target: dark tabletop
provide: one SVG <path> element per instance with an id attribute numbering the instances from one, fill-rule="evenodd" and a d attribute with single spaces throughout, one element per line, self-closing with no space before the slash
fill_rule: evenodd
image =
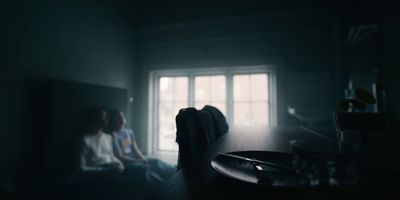
<path id="1" fill-rule="evenodd" d="M 197 158 L 188 168 L 179 170 L 167 183 L 159 188 L 151 197 L 151 199 L 162 199 L 166 200 L 173 199 L 272 199 L 347 199 L 360 197 L 360 190 L 364 190 L 358 186 L 346 188 L 307 188 L 307 189 L 267 187 L 247 183 L 223 176 L 214 170 L 210 163 L 219 152 L 224 153 L 238 151 L 267 151 L 293 153 L 289 141 L 296 139 L 321 139 L 336 142 L 336 136 L 334 132 L 327 132 L 323 133 L 303 128 L 283 127 L 285 128 L 270 128 L 259 130 L 244 129 L 240 130 L 233 130 L 219 138 L 216 142 L 209 146 L 208 150 Z M 374 196 L 368 194 L 367 196 L 374 200 Z M 392 195 L 383 192 L 388 196 Z M 381 195 L 381 192 L 376 195 Z"/>

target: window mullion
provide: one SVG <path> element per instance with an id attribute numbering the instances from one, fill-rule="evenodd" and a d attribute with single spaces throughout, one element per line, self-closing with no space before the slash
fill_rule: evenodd
<path id="1" fill-rule="evenodd" d="M 253 106 L 252 97 L 252 74 L 250 74 L 248 75 L 249 79 L 249 89 L 248 87 L 249 93 L 249 97 L 247 98 L 249 98 L 248 102 L 249 106 L 249 113 L 250 123 L 252 126 L 254 122 L 252 110 Z"/>
<path id="2" fill-rule="evenodd" d="M 196 77 L 192 74 L 189 74 L 188 78 L 189 80 L 189 85 L 188 90 L 189 88 L 188 95 L 189 95 L 188 98 L 189 102 L 188 100 L 188 107 L 194 107 L 195 99 L 195 93 L 194 88 L 195 90 L 194 81 L 194 77 Z"/>
<path id="3" fill-rule="evenodd" d="M 226 73 L 226 112 L 228 120 L 228 122 L 232 127 L 233 125 L 233 120 L 234 122 L 233 115 L 234 117 L 233 100 L 233 75 L 231 71 L 228 71 L 227 75 Z"/>
<path id="4" fill-rule="evenodd" d="M 156 76 L 155 79 L 155 85 L 154 83 L 155 88 L 154 93 L 155 101 L 154 103 L 155 107 L 153 111 L 154 115 L 153 120 L 154 120 L 153 129 L 153 141 L 152 146 L 153 152 L 157 152 L 159 148 L 158 149 L 159 134 L 157 133 L 161 132 L 159 130 L 159 109 L 161 101 L 160 102 L 160 97 L 159 92 L 160 94 L 160 88 L 159 86 L 161 77 L 160 76 Z"/>

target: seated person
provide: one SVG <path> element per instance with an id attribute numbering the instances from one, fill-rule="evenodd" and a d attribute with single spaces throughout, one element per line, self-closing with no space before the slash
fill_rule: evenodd
<path id="1" fill-rule="evenodd" d="M 103 109 L 95 107 L 89 110 L 88 111 L 87 121 L 86 122 L 87 128 L 86 132 L 80 140 L 78 149 L 79 155 L 79 169 L 81 173 L 88 174 L 103 174 L 115 172 L 124 172 L 124 166 L 122 162 L 114 155 L 113 150 L 112 141 L 112 137 L 102 131 L 103 127 L 107 125 L 107 113 Z"/>
<path id="2" fill-rule="evenodd" d="M 144 157 L 138 146 L 136 142 L 135 135 L 131 129 L 126 128 L 126 119 L 124 113 L 119 111 L 114 111 L 110 113 L 109 118 L 110 131 L 114 137 L 115 154 L 126 166 L 133 167 L 144 167 L 156 174 L 164 180 L 169 179 L 176 171 L 176 167 L 175 167 L 157 159 L 149 159 Z"/>
<path id="3" fill-rule="evenodd" d="M 78 171 L 78 175 L 67 181 L 60 187 L 51 192 L 55 194 L 61 194 L 62 199 L 94 199 L 98 200 L 121 199 L 146 199 L 148 196 L 156 191 L 163 181 L 161 177 L 144 167 L 137 167 L 133 168 L 125 166 L 123 162 L 116 157 L 114 153 L 112 136 L 104 132 L 103 129 L 107 124 L 107 114 L 103 108 L 95 107 L 88 110 L 85 122 L 85 132 L 80 138 L 75 150 L 75 166 Z"/>
<path id="4" fill-rule="evenodd" d="M 107 126 L 107 114 L 104 109 L 95 107 L 89 110 L 87 118 L 87 132 L 84 134 L 79 143 L 79 171 L 84 175 L 113 175 L 114 180 L 115 178 L 135 183 L 139 183 L 144 185 L 155 186 L 162 182 L 164 179 L 142 166 L 132 167 L 126 167 L 122 161 L 115 156 L 112 136 L 103 132 L 103 127 Z"/>

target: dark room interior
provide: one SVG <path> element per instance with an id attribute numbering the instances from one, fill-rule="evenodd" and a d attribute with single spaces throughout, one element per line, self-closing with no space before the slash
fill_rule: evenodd
<path id="1" fill-rule="evenodd" d="M 397 161 L 400 136 L 400 94 L 399 61 L 400 32 L 397 2 L 388 0 L 177 0 L 16 0 L 0 2 L 0 105 L 2 113 L 0 122 L 0 199 L 257 199 L 271 197 L 282 199 L 399 199 L 396 190 L 400 187 L 400 166 Z M 106 132 L 115 109 L 126 118 L 123 126 L 132 132 L 132 150 L 144 153 L 146 167 L 152 160 L 177 170 L 170 177 L 150 187 L 125 175 L 131 165 L 124 163 L 118 179 L 109 174 L 89 178 L 75 171 L 75 147 L 85 130 L 90 108 L 100 108 L 107 113 L 104 125 L 98 130 L 110 138 L 111 152 L 117 152 L 116 132 Z M 334 165 L 336 175 L 325 175 L 316 160 Z M 308 173 L 300 163 L 306 158 L 313 169 Z"/>

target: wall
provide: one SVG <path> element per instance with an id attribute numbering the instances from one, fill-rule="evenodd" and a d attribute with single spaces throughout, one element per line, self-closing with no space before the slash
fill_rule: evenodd
<path id="1" fill-rule="evenodd" d="M 2 6 L 2 31 L 1 40 L 2 44 L 1 51 L 3 60 L 1 64 L 2 72 L 2 86 L 7 86 L 1 90 L 2 100 L 2 110 L 6 116 L 1 117 L 0 150 L 0 175 L 4 173 L 10 175 L 14 167 L 19 154 L 23 116 L 26 109 L 27 102 L 30 101 L 24 92 L 24 85 L 27 80 L 60 79 L 128 89 L 129 95 L 133 95 L 134 70 L 135 62 L 134 33 L 129 25 L 129 21 L 111 6 L 103 1 L 68 1 L 64 0 L 54 1 L 41 0 L 37 1 L 26 1 L 22 0 L 8 3 Z"/>
<path id="2" fill-rule="evenodd" d="M 382 83 L 385 89 L 386 93 L 385 103 L 384 106 L 387 117 L 388 129 L 387 134 L 378 136 L 380 140 L 384 140 L 380 150 L 383 151 L 382 158 L 387 158 L 385 160 L 387 165 L 396 170 L 399 169 L 400 165 L 393 161 L 393 156 L 397 157 L 399 152 L 398 143 L 400 136 L 399 134 L 400 128 L 399 122 L 400 118 L 400 81 L 398 77 L 400 73 L 399 64 L 400 66 L 400 57 L 398 49 L 400 42 L 398 38 L 400 34 L 400 30 L 398 26 L 399 17 L 398 10 L 393 1 L 382 1 L 382 31 L 381 36 L 383 64 L 382 69 Z"/>
<path id="3" fill-rule="evenodd" d="M 334 71 L 332 59 L 333 46 L 332 17 L 331 19 L 332 10 L 328 8 L 309 8 L 275 11 L 262 14 L 235 17 L 221 17 L 217 19 L 141 27 L 138 32 L 140 55 L 140 69 L 137 74 L 135 112 L 140 113 L 143 117 L 134 122 L 135 131 L 141 134 L 140 140 L 143 145 L 147 138 L 148 86 L 149 70 L 166 69 L 238 66 L 261 65 L 276 65 L 278 75 L 278 125 L 292 124 L 286 113 L 286 106 L 290 105 L 296 107 L 300 113 L 308 116 L 310 120 L 318 117 L 327 120 L 326 124 L 331 124 L 331 114 L 336 105 L 335 100 Z"/>
<path id="4" fill-rule="evenodd" d="M 399 127 L 398 122 L 400 118 L 400 107 L 398 103 L 400 100 L 400 96 L 399 89 L 400 83 L 398 78 L 398 74 L 400 73 L 398 65 L 400 64 L 398 49 L 400 44 L 398 38 L 400 31 L 397 24 L 399 17 L 396 10 L 390 1 L 385 1 L 384 6 L 382 11 L 383 15 L 383 29 L 382 33 L 383 57 L 384 61 L 383 66 L 383 85 L 386 86 L 387 92 L 387 101 L 386 110 L 388 114 L 390 128 L 393 130 L 400 130 Z"/>

